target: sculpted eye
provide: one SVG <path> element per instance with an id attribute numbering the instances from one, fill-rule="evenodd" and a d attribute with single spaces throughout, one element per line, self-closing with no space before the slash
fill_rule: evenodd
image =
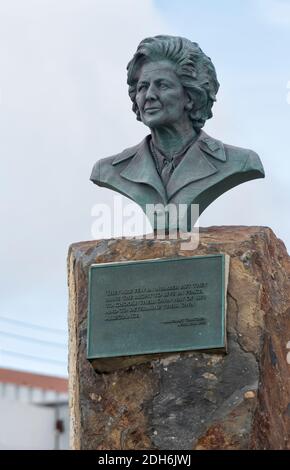
<path id="1" fill-rule="evenodd" d="M 137 86 L 137 92 L 139 92 L 145 89 L 146 85 L 144 83 Z"/>
<path id="2" fill-rule="evenodd" d="M 164 90 L 169 88 L 168 84 L 167 84 L 163 82 L 161 83 L 160 84 L 160 89 L 163 89 Z"/>

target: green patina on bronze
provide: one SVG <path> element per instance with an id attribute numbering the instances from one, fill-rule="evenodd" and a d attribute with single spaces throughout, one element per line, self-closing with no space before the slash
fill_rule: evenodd
<path id="1" fill-rule="evenodd" d="M 189 208 L 193 204 L 198 204 L 200 214 L 218 197 L 228 190 L 246 181 L 264 177 L 264 170 L 258 155 L 254 151 L 225 144 L 201 131 L 207 119 L 212 118 L 212 109 L 219 87 L 214 66 L 211 61 L 195 43 L 183 38 L 171 36 L 157 36 L 141 41 L 133 58 L 127 65 L 129 93 L 137 119 L 143 122 L 150 130 L 150 134 L 141 143 L 129 148 L 114 156 L 98 160 L 93 169 L 90 179 L 97 185 L 106 187 L 124 195 L 137 203 L 146 213 L 146 205 L 151 204 L 173 205 L 186 204 Z M 168 225 L 166 229 L 176 228 L 190 230 L 192 222 L 179 220 L 174 226 Z"/>
<path id="2" fill-rule="evenodd" d="M 87 356 L 90 359 L 149 354 L 177 351 L 225 348 L 225 305 L 227 278 L 227 256 L 222 254 L 172 259 L 97 264 L 90 266 L 89 293 L 88 340 Z"/>

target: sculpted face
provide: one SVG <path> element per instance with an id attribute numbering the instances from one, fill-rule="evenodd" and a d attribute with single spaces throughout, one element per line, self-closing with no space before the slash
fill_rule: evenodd
<path id="1" fill-rule="evenodd" d="M 188 114 L 186 110 L 186 106 L 189 99 L 176 73 L 174 64 L 167 60 L 160 60 L 162 61 L 147 62 L 141 67 L 137 85 L 136 101 L 140 114 L 141 119 L 144 124 L 150 128 L 155 128 L 165 126 L 169 126 L 175 122 L 184 119 L 188 119 Z"/>

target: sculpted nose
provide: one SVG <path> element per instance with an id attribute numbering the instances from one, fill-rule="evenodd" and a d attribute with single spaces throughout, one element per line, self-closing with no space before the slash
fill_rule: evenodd
<path id="1" fill-rule="evenodd" d="M 148 88 L 147 90 L 146 97 L 147 100 L 153 100 L 157 99 L 157 92 L 156 88 L 152 83 Z"/>

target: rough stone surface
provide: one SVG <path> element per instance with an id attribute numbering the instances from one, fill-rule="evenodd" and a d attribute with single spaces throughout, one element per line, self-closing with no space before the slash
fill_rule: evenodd
<path id="1" fill-rule="evenodd" d="M 201 230 L 199 248 L 191 251 L 180 250 L 181 240 L 124 240 L 118 239 L 76 243 L 70 247 L 68 259 L 70 308 L 69 313 L 70 347 L 69 371 L 71 422 L 71 443 L 73 449 L 182 449 L 290 449 L 290 366 L 287 362 L 287 344 L 290 340 L 290 260 L 283 244 L 268 227 L 214 227 Z M 212 254 L 219 252 L 228 253 L 231 258 L 228 292 L 228 355 L 199 352 L 157 355 L 142 361 L 133 358 L 112 362 L 106 373 L 96 372 L 86 358 L 87 294 L 87 279 L 88 269 L 91 263 Z"/>

